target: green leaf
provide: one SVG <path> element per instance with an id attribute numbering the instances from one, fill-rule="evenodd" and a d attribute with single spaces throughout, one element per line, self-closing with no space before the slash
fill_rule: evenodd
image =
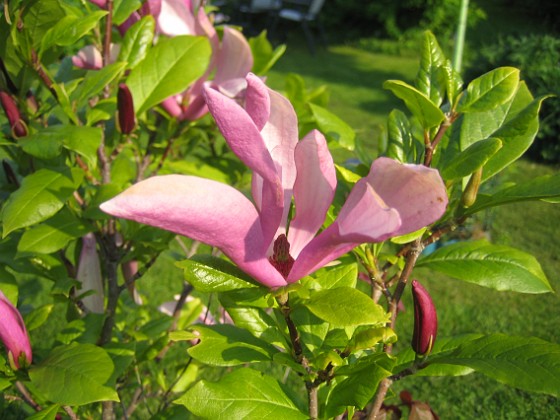
<path id="1" fill-rule="evenodd" d="M 113 362 L 104 349 L 94 345 L 73 343 L 73 344 L 57 347 L 52 350 L 46 359 L 29 370 L 29 374 L 33 387 L 39 391 L 43 398 L 59 404 L 79 406 L 99 401 L 120 401 L 115 390 L 106 386 L 106 382 L 110 377 L 114 368 Z"/>
<path id="2" fill-rule="evenodd" d="M 59 405 L 52 405 L 48 407 L 41 406 L 44 407 L 39 411 L 30 416 L 26 417 L 27 420 L 54 420 L 57 418 L 57 414 L 60 407 Z"/>
<path id="3" fill-rule="evenodd" d="M 129 28 L 126 33 L 119 53 L 118 61 L 127 62 L 127 69 L 132 69 L 144 59 L 152 45 L 155 28 L 155 19 L 150 15 L 144 17 Z"/>
<path id="4" fill-rule="evenodd" d="M 74 44 L 93 29 L 98 23 L 108 12 L 99 10 L 97 11 L 91 12 L 86 16 L 66 16 L 61 19 L 51 28 L 47 32 L 41 41 L 41 51 L 43 52 L 55 45 L 64 46 L 69 46 Z"/>
<path id="5" fill-rule="evenodd" d="M 19 189 L 12 193 L 5 204 L 2 214 L 3 226 L 3 238 L 16 229 L 34 225 L 49 218 L 58 212 L 63 206 L 65 202 L 73 193 L 80 182 L 83 174 L 79 169 L 71 172 L 67 170 L 59 170 L 41 169 L 36 172 L 24 178 Z"/>
<path id="6" fill-rule="evenodd" d="M 493 136 L 499 138 L 502 142 L 503 147 L 489 160 L 485 166 L 483 174 L 483 180 L 488 179 L 522 156 L 532 143 L 539 129 L 539 124 L 538 115 L 542 102 L 546 97 L 540 97 L 532 102 L 512 119 L 505 124 L 495 132 Z"/>
<path id="7" fill-rule="evenodd" d="M 368 349 L 372 348 L 376 345 L 381 342 L 385 344 L 388 343 L 393 343 L 397 341 L 397 335 L 390 327 L 376 327 L 358 331 L 352 338 L 349 347 L 352 352 L 359 350 Z"/>
<path id="8" fill-rule="evenodd" d="M 83 236 L 91 230 L 68 210 L 63 209 L 43 223 L 33 227 L 23 233 L 17 248 L 18 252 L 25 253 L 32 253 L 49 254 L 57 251 L 63 248 L 72 240 Z"/>
<path id="9" fill-rule="evenodd" d="M 437 250 L 430 255 L 421 257 L 418 261 L 417 267 L 427 267 L 445 274 L 451 277 L 500 291 L 512 291 L 524 293 L 547 293 L 553 291 L 546 276 L 537 260 L 531 255 L 516 249 L 502 245 L 496 245 L 483 241 L 469 241 L 448 245 Z"/>
<path id="10" fill-rule="evenodd" d="M 140 8 L 143 3 L 139 0 L 114 0 L 113 21 L 114 24 L 119 25 L 125 22 L 132 13 Z"/>
<path id="11" fill-rule="evenodd" d="M 220 325 L 206 326 L 198 325 L 192 328 L 199 333 L 200 343 L 188 349 L 189 355 L 195 359 L 203 363 L 214 366 L 236 366 L 241 364 L 267 361 L 271 361 L 274 354 L 278 352 L 276 348 L 265 341 L 255 337 L 245 330 L 231 325 Z"/>
<path id="12" fill-rule="evenodd" d="M 39 307 L 35 309 L 31 312 L 25 316 L 24 321 L 25 319 L 25 324 L 28 331 L 31 331 L 39 327 L 45 323 L 54 308 L 54 304 L 48 304 Z"/>
<path id="13" fill-rule="evenodd" d="M 172 38 L 160 39 L 157 45 L 150 49 L 145 59 L 132 70 L 127 80 L 127 84 L 133 96 L 136 112 L 141 113 L 158 104 L 168 97 L 183 91 L 194 81 L 204 74 L 210 60 L 211 49 L 207 37 L 177 36 Z"/>
<path id="14" fill-rule="evenodd" d="M 430 357 L 429 364 L 435 364 L 444 363 L 470 367 L 476 371 L 508 385 L 528 391 L 548 394 L 560 398 L 560 344 L 550 343 L 540 339 L 531 337 L 514 337 L 501 334 L 493 334 L 475 339 L 461 345 L 451 354 L 440 357 Z"/>
<path id="15" fill-rule="evenodd" d="M 380 325 L 386 323 L 388 319 L 385 310 L 365 294 L 351 287 L 339 287 L 337 288 L 311 292 L 311 296 L 306 305 L 313 314 L 334 326 L 340 327 L 364 325 Z"/>
<path id="16" fill-rule="evenodd" d="M 283 336 L 279 331 L 275 322 L 267 312 L 262 308 L 232 306 L 226 308 L 233 321 L 236 326 L 246 330 L 256 337 L 262 339 L 271 344 L 283 347 L 285 347 L 285 341 Z"/>
<path id="17" fill-rule="evenodd" d="M 388 122 L 388 142 L 386 156 L 403 163 L 416 162 L 423 151 L 423 145 L 416 140 L 413 135 L 412 127 L 406 115 L 402 111 L 394 109 L 389 115 Z"/>
<path id="18" fill-rule="evenodd" d="M 271 43 L 267 40 L 267 33 L 266 30 L 260 33 L 257 37 L 253 37 L 249 39 L 249 43 L 254 61 L 252 71 L 254 74 L 261 75 L 265 75 L 284 53 L 286 49 L 286 45 L 281 44 L 273 50 Z"/>
<path id="19" fill-rule="evenodd" d="M 436 37 L 431 32 L 427 31 L 424 34 L 424 38 L 421 51 L 420 69 L 416 77 L 416 85 L 421 92 L 430 98 L 431 102 L 437 106 L 441 105 L 443 98 L 445 85 L 442 81 L 440 68 L 444 65 L 446 60 L 442 50 L 437 41 Z"/>
<path id="20" fill-rule="evenodd" d="M 491 195 L 485 195 L 479 194 L 475 203 L 472 207 L 466 210 L 466 214 L 472 214 L 487 208 L 510 203 L 524 201 L 530 201 L 548 199 L 560 197 L 560 173 L 546 175 L 518 184 L 501 189 Z"/>
<path id="21" fill-rule="evenodd" d="M 341 147 L 351 151 L 355 149 L 355 132 L 351 127 L 337 116 L 326 109 L 312 103 L 308 103 L 309 106 L 315 119 L 320 131 L 330 140 L 336 141 Z"/>
<path id="22" fill-rule="evenodd" d="M 341 287 L 348 287 L 353 288 L 356 286 L 358 274 L 358 267 L 356 263 L 352 263 L 334 267 L 324 271 L 321 275 L 317 277 L 317 281 L 321 289 L 333 289 Z"/>
<path id="23" fill-rule="evenodd" d="M 81 84 L 79 89 L 77 89 L 72 97 L 81 103 L 81 102 L 101 93 L 106 86 L 110 85 L 111 82 L 121 76 L 128 64 L 124 62 L 116 62 L 103 67 L 102 69 L 89 71 Z"/>
<path id="24" fill-rule="evenodd" d="M 28 6 L 23 8 L 22 18 L 23 16 L 23 28 L 29 36 L 31 40 L 33 48 L 38 49 L 46 33 L 60 21 L 64 16 L 64 11 L 57 0 L 30 1 Z"/>
<path id="25" fill-rule="evenodd" d="M 173 402 L 184 405 L 187 409 L 199 417 L 220 420 L 240 419 L 244 418 L 261 419 L 306 420 L 308 416 L 300 411 L 291 399 L 285 394 L 280 385 L 276 380 L 252 369 L 242 368 L 226 375 L 218 382 L 211 382 L 204 380 L 199 382 L 180 398 Z"/>
<path id="26" fill-rule="evenodd" d="M 417 118 L 424 129 L 428 129 L 437 126 L 443 122 L 445 118 L 444 113 L 440 110 L 438 106 L 431 102 L 430 98 L 415 88 L 399 80 L 388 80 L 383 85 L 384 88 L 390 90 L 398 97 L 403 100 L 411 113 Z"/>
<path id="27" fill-rule="evenodd" d="M 190 259 L 177 262 L 176 265 L 184 270 L 185 279 L 198 291 L 203 292 L 221 292 L 258 287 L 251 279 L 234 265 L 220 258 L 207 255 L 196 255 Z"/>
<path id="28" fill-rule="evenodd" d="M 466 93 L 460 100 L 456 111 L 460 113 L 477 112 L 481 112 L 493 109 L 500 105 L 509 101 L 515 95 L 519 82 L 519 70 L 512 67 L 501 67 L 487 73 L 472 81 L 467 87 Z"/>
<path id="29" fill-rule="evenodd" d="M 336 383 L 329 394 L 326 405 L 326 414 L 328 418 L 332 418 L 344 412 L 348 405 L 363 408 L 373 397 L 381 380 L 391 375 L 391 372 L 394 362 L 386 353 L 380 353 L 359 358 L 357 364 L 351 367 L 345 366 L 334 373 L 338 376 L 344 374 L 345 369 L 350 375 L 346 378 L 341 380 Z"/>
<path id="30" fill-rule="evenodd" d="M 444 180 L 456 180 L 468 176 L 481 167 L 485 165 L 488 160 L 502 147 L 502 141 L 496 138 L 490 138 L 488 139 L 479 141 L 473 144 L 450 161 L 448 165 L 441 169 L 441 174 Z"/>

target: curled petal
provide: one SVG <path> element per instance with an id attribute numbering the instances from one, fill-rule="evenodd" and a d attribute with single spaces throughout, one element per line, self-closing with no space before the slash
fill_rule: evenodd
<path id="1" fill-rule="evenodd" d="M 194 16 L 188 0 L 161 0 L 160 12 L 157 18 L 157 24 L 158 32 L 169 36 L 188 35 L 196 35 L 196 25 Z"/>
<path id="2" fill-rule="evenodd" d="M 241 32 L 235 29 L 225 26 L 223 36 L 216 63 L 216 73 L 214 77 L 214 83 L 219 85 L 231 79 L 240 78 L 244 78 L 249 72 L 253 66 L 253 57 L 249 44 Z"/>
<path id="3" fill-rule="evenodd" d="M 332 202 L 337 184 L 334 163 L 324 137 L 320 132 L 314 130 L 298 143 L 295 149 L 295 159 L 297 171 L 297 175 L 294 187 L 295 215 L 290 224 L 288 238 L 290 245 L 290 254 L 296 259 L 300 252 L 313 238 L 325 220 L 326 214 Z"/>
<path id="4" fill-rule="evenodd" d="M 397 210 L 400 216 L 402 224 L 394 236 L 410 233 L 435 222 L 444 214 L 448 202 L 448 198 L 445 186 L 437 170 L 420 165 L 406 164 L 401 164 L 389 158 L 379 158 L 373 163 L 369 174 L 366 179 L 375 191 L 388 206 Z"/>
<path id="5" fill-rule="evenodd" d="M 27 332 L 21 315 L 15 307 L 0 290 L 0 339 L 3 343 L 8 353 L 8 358 L 13 368 L 18 369 L 24 365 L 26 366 L 32 363 L 32 351 Z"/>
<path id="6" fill-rule="evenodd" d="M 271 106 L 269 92 L 266 86 L 259 77 L 251 73 L 246 76 L 247 86 L 245 98 L 245 108 L 247 112 L 253 120 L 259 131 L 263 129 L 270 116 L 270 108 Z"/>
<path id="7" fill-rule="evenodd" d="M 244 271 L 266 286 L 275 287 L 286 285 L 285 281 L 269 262 L 263 250 L 263 238 L 257 210 L 249 200 L 240 192 L 224 184 L 210 180 L 191 176 L 167 175 L 150 178 L 134 185 L 116 197 L 101 205 L 101 209 L 111 215 L 132 220 L 181 234 L 219 248 Z"/>
<path id="8" fill-rule="evenodd" d="M 72 57 L 72 63 L 77 67 L 87 69 L 91 69 L 96 70 L 101 68 L 103 64 L 102 59 L 101 53 L 92 45 L 88 45 L 79 50 L 77 54 Z"/>

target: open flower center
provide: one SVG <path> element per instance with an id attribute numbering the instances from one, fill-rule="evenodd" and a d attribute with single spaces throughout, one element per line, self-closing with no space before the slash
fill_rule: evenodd
<path id="1" fill-rule="evenodd" d="M 284 278 L 288 278 L 287 277 L 291 270 L 295 260 L 289 253 L 290 249 L 290 245 L 285 234 L 280 234 L 276 239 L 273 246 L 273 255 L 269 259 L 270 262 Z"/>

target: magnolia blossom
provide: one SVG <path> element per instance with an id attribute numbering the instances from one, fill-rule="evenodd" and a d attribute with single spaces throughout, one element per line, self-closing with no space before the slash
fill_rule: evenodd
<path id="1" fill-rule="evenodd" d="M 28 335 L 21 315 L 15 307 L 0 290 L 0 339 L 4 345 L 8 353 L 8 360 L 13 369 L 18 369 L 22 367 L 30 365 L 32 361 L 32 352 Z"/>
<path id="2" fill-rule="evenodd" d="M 235 29 L 227 26 L 223 27 L 223 34 L 221 42 L 216 31 L 205 12 L 203 6 L 196 9 L 190 0 L 161 0 L 159 13 L 153 17 L 156 17 L 157 32 L 168 36 L 187 35 L 205 36 L 209 39 L 212 50 L 211 60 L 205 74 L 200 78 L 184 92 L 166 99 L 162 104 L 163 108 L 172 116 L 182 120 L 194 120 L 200 118 L 208 112 L 203 94 L 204 88 L 210 86 L 220 90 L 232 97 L 239 95 L 245 87 L 245 77 L 253 65 L 253 59 L 250 47 L 242 33 Z M 208 80 L 212 73 L 214 73 L 213 81 Z"/>
<path id="3" fill-rule="evenodd" d="M 324 222 L 327 211 L 332 202 L 336 186 L 335 167 L 323 135 L 315 130 L 299 141 L 296 115 L 289 101 L 278 93 L 267 88 L 259 78 L 251 74 L 247 78 L 245 106 L 214 89 L 206 88 L 207 104 L 228 144 L 236 155 L 253 171 L 252 188 L 253 202 L 242 193 L 228 185 L 194 176 L 170 175 L 153 177 L 136 184 L 111 200 L 102 204 L 101 209 L 109 214 L 172 231 L 219 248 L 244 271 L 266 286 L 274 288 L 292 283 L 313 272 L 364 242 L 376 242 L 415 231 L 441 218 L 447 204 L 446 190 L 438 171 L 421 165 L 406 165 L 387 158 L 379 158 L 372 165 L 368 176 L 357 182 L 333 223 L 317 235 Z M 288 220 L 292 198 L 295 206 L 295 218 Z"/>
<path id="4" fill-rule="evenodd" d="M 92 45 L 88 45 L 79 50 L 77 54 L 72 57 L 72 63 L 77 67 L 89 70 L 100 70 L 103 66 L 103 58 L 100 51 L 96 47 Z M 117 59 L 120 51 L 120 45 L 116 44 L 111 44 L 110 49 L 110 63 L 114 63 Z"/>

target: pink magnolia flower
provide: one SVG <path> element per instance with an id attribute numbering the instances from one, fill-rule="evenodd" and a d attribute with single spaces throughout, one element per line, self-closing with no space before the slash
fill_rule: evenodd
<path id="1" fill-rule="evenodd" d="M 372 165 L 369 175 L 357 182 L 334 222 L 318 234 L 334 196 L 336 185 L 335 167 L 323 135 L 315 130 L 298 142 L 297 117 L 289 101 L 278 93 L 267 88 L 259 78 L 251 74 L 247 78 L 245 106 L 213 89 L 205 88 L 207 104 L 228 144 L 237 156 L 253 171 L 252 189 L 253 203 L 239 191 L 225 184 L 193 176 L 171 175 L 153 177 L 136 184 L 111 200 L 102 204 L 101 209 L 109 214 L 162 228 L 217 247 L 243 270 L 264 285 L 274 288 L 292 283 L 320 268 L 364 242 L 376 242 L 415 231 L 438 220 L 444 212 L 447 204 L 446 190 L 438 171 L 419 165 L 406 165 L 387 158 L 379 158 Z M 288 216 L 293 197 L 296 216 L 288 223 Z"/>
<path id="2" fill-rule="evenodd" d="M 18 369 L 30 365 L 32 361 L 32 352 L 28 335 L 21 315 L 15 307 L 0 290 L 0 339 L 3 343 L 8 353 L 8 360 L 13 369 Z"/>
<path id="3" fill-rule="evenodd" d="M 96 47 L 92 45 L 88 45 L 79 50 L 77 54 L 72 57 L 72 62 L 74 66 L 85 69 L 90 70 L 100 70 L 103 66 L 103 59 L 100 51 Z M 110 64 L 116 61 L 118 57 L 120 50 L 120 45 L 116 44 L 111 44 L 110 49 Z"/>

